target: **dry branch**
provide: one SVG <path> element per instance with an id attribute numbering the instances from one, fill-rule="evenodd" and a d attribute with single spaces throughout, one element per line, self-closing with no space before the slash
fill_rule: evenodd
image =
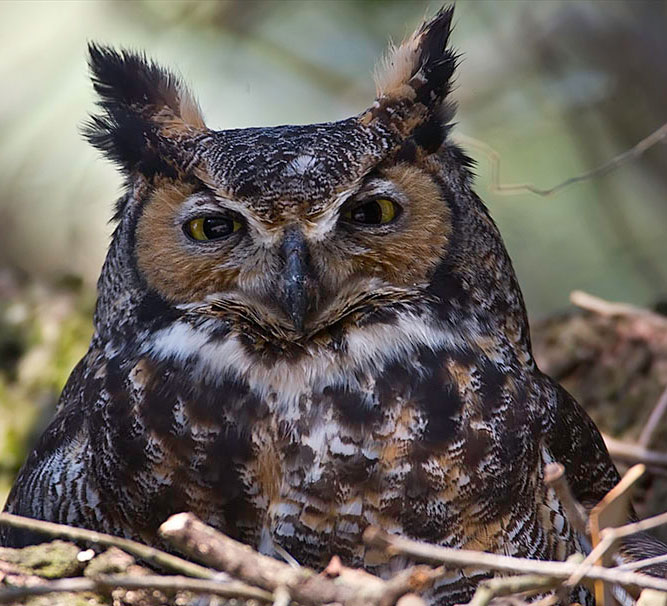
<path id="1" fill-rule="evenodd" d="M 520 575 L 516 576 L 496 578 L 481 582 L 467 606 L 486 606 L 496 597 L 506 596 L 519 593 L 539 591 L 547 591 L 555 589 L 561 582 L 555 579 L 538 575 Z"/>
<path id="2" fill-rule="evenodd" d="M 578 565 L 568 562 L 542 561 L 439 546 L 389 534 L 375 527 L 369 527 L 364 534 L 364 540 L 367 545 L 382 549 L 391 554 L 402 554 L 420 561 L 443 564 L 448 568 L 474 567 L 478 569 L 491 570 L 520 574 L 536 574 L 549 578 L 566 580 L 578 569 Z M 597 579 L 631 588 L 649 588 L 667 592 L 667 580 L 649 576 L 644 574 L 611 568 L 592 566 L 583 577 L 592 580 Z"/>
<path id="3" fill-rule="evenodd" d="M 304 605 L 317 606 L 328 603 L 338 603 L 350 606 L 391 606 L 403 595 L 428 588 L 441 572 L 426 566 L 414 567 L 400 572 L 389 581 L 385 581 L 360 569 L 347 568 L 341 565 L 336 566 L 336 574 L 333 578 L 304 567 L 295 568 L 268 556 L 257 553 L 249 547 L 226 536 L 197 519 L 193 514 L 183 513 L 172 516 L 159 529 L 160 534 L 180 550 L 193 557 L 246 582 L 272 592 L 285 587 L 292 599 Z"/>
<path id="4" fill-rule="evenodd" d="M 648 449 L 640 445 L 635 444 L 618 440 L 606 434 L 602 434 L 603 438 L 611 456 L 617 459 L 622 460 L 628 463 L 642 463 L 646 465 L 664 468 L 667 468 L 667 453 L 654 451 Z"/>
<path id="5" fill-rule="evenodd" d="M 510 195 L 530 193 L 545 197 L 551 196 L 571 185 L 604 175 L 619 167 L 626 162 L 638 158 L 649 149 L 657 144 L 667 140 L 667 123 L 665 123 L 631 148 L 613 158 L 605 163 L 580 175 L 569 178 L 549 188 L 540 188 L 531 183 L 511 184 L 501 183 L 500 174 L 501 155 L 489 145 L 477 139 L 461 134 L 456 135 L 456 139 L 462 143 L 467 144 L 481 151 L 489 160 L 491 167 L 491 182 L 488 190 L 501 195 Z"/>
<path id="6" fill-rule="evenodd" d="M 85 529 L 28 518 L 7 513 L 0 513 L 0 524 L 24 529 L 54 537 L 66 538 L 72 541 L 84 542 L 102 546 L 116 547 L 141 559 L 150 564 L 191 577 L 208 579 L 216 577 L 220 573 L 135 541 Z"/>
<path id="7" fill-rule="evenodd" d="M 616 567 L 617 570 L 635 570 L 647 567 L 656 564 L 667 563 L 667 553 L 662 555 L 656 556 L 622 564 Z"/>
<path id="8" fill-rule="evenodd" d="M 667 386 L 662 393 L 651 413 L 650 417 L 643 428 L 638 440 L 638 444 L 640 447 L 647 448 L 650 444 L 654 434 L 660 422 L 667 411 Z"/>
<path id="9" fill-rule="evenodd" d="M 565 469 L 563 465 L 559 463 L 550 463 L 545 466 L 544 475 L 544 483 L 553 488 L 557 496 L 564 508 L 567 515 L 568 519 L 575 529 L 585 538 L 589 534 L 587 516 L 585 510 L 575 499 L 566 480 L 564 473 Z"/>

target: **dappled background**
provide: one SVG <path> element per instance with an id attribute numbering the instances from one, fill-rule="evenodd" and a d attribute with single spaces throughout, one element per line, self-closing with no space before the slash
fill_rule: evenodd
<path id="1" fill-rule="evenodd" d="M 111 207 L 122 186 L 115 169 L 83 141 L 78 130 L 95 103 L 84 58 L 88 39 L 143 50 L 160 62 L 177 69 L 197 94 L 210 127 L 221 128 L 337 120 L 362 111 L 374 97 L 372 69 L 390 37 L 398 42 L 440 3 L 418 1 L 246 1 L 206 2 L 173 0 L 166 2 L 0 2 L 0 80 L 3 92 L 0 96 L 0 505 L 30 438 L 41 430 L 69 373 L 85 350 L 90 335 L 95 283 L 109 239 Z M 499 155 L 501 183 L 529 183 L 546 188 L 605 163 L 636 144 L 667 121 L 667 5 L 663 2 L 459 1 L 453 41 L 463 56 L 454 96 L 459 105 L 455 134 L 477 162 L 477 187 L 499 225 L 516 266 L 531 316 L 536 319 L 567 309 L 570 290 L 581 289 L 609 299 L 654 306 L 667 298 L 667 148 L 661 143 L 606 175 L 571 186 L 548 198 L 525 192 L 505 196 L 491 191 L 490 145 Z"/>

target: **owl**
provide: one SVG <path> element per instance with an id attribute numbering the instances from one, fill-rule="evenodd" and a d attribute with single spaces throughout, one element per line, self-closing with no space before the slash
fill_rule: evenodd
<path id="1" fill-rule="evenodd" d="M 589 509 L 620 480 L 597 429 L 571 396 L 535 366 L 521 292 L 499 232 L 473 188 L 470 159 L 448 138 L 454 111 L 449 95 L 457 57 L 448 45 L 453 9 L 444 8 L 389 54 L 377 78 L 377 99 L 357 116 L 333 123 L 217 131 L 208 128 L 194 99 L 177 78 L 141 55 L 91 44 L 90 64 L 101 111 L 86 128 L 88 140 L 121 167 L 127 190 L 116 206 L 114 235 L 101 273 L 91 347 L 69 378 L 54 419 L 21 470 L 7 504 L 8 512 L 98 530 L 160 546 L 157 529 L 171 514 L 189 510 L 209 524 L 269 555 L 291 554 L 299 563 L 321 569 L 332 556 L 385 577 L 412 562 L 365 547 L 360 537 L 368 525 L 441 545 L 533 558 L 562 560 L 585 546 L 556 495 L 542 480 L 545 463 L 561 462 L 575 497 Z M 443 577 L 428 596 L 432 604 L 463 603 L 490 573 L 472 568 Z M 625 544 L 627 556 L 657 554 L 664 548 L 647 541 Z M 24 544 L 35 537 L 3 528 L 3 544 Z"/>

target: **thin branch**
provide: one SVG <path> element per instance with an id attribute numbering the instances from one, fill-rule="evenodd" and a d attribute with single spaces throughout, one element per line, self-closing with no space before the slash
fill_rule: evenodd
<path id="1" fill-rule="evenodd" d="M 569 562 L 542 561 L 439 546 L 421 542 L 399 536 L 391 535 L 375 527 L 368 527 L 364 534 L 364 540 L 367 545 L 384 549 L 389 555 L 402 554 L 420 561 L 449 565 L 449 567 L 474 567 L 478 569 L 502 571 L 511 573 L 534 574 L 542 575 L 549 578 L 567 580 L 579 566 Z M 662 579 L 639 573 L 594 566 L 587 571 L 585 578 L 596 579 L 625 586 L 656 589 L 667 592 L 667 579 Z"/>
<path id="2" fill-rule="evenodd" d="M 531 183 L 511 184 L 504 184 L 500 182 L 500 170 L 501 156 L 497 151 L 487 144 L 477 139 L 459 134 L 455 138 L 462 143 L 478 149 L 488 158 L 491 165 L 491 182 L 489 186 L 489 190 L 500 195 L 510 195 L 526 193 L 531 193 L 545 197 L 549 197 L 574 184 L 607 174 L 621 165 L 640 156 L 649 149 L 657 144 L 667 140 L 667 123 L 665 123 L 631 148 L 592 170 L 586 172 L 582 174 L 565 180 L 550 188 L 540 188 Z"/>
<path id="3" fill-rule="evenodd" d="M 654 466 L 663 468 L 667 467 L 667 453 L 653 451 L 638 445 L 621 441 L 605 434 L 601 434 L 610 454 L 613 458 L 620 459 L 629 463 L 643 463 L 650 466 Z"/>
<path id="4" fill-rule="evenodd" d="M 568 519 L 573 526 L 583 537 L 587 537 L 589 533 L 587 517 L 584 508 L 577 502 L 573 496 L 564 474 L 565 469 L 563 465 L 559 463 L 551 463 L 545 466 L 544 475 L 544 483 L 553 488 L 557 496 L 564 508 Z"/>
<path id="5" fill-rule="evenodd" d="M 640 521 L 613 528 L 606 528 L 601 531 L 601 535 L 604 537 L 610 536 L 618 539 L 633 535 L 646 530 L 667 524 L 667 512 L 662 513 Z"/>
<path id="6" fill-rule="evenodd" d="M 548 591 L 554 589 L 560 584 L 560 580 L 540 575 L 520 575 L 516 576 L 495 578 L 484 581 L 479 584 L 468 606 L 488 606 L 492 599 L 497 597 L 506 596 L 518 593 L 538 591 Z"/>
<path id="7" fill-rule="evenodd" d="M 54 537 L 66 538 L 73 541 L 80 541 L 105 546 L 114 546 L 151 564 L 191 577 L 209 579 L 220 576 L 218 572 L 132 540 L 84 529 L 29 518 L 7 513 L 0 513 L 0 524 L 24 529 Z"/>
<path id="8" fill-rule="evenodd" d="M 93 578 L 70 578 L 48 581 L 38 585 L 16 587 L 0 588 L 0 604 L 10 604 L 30 596 L 43 595 L 64 592 L 72 593 L 95 592 L 107 592 L 117 588 L 137 590 L 139 589 L 154 590 L 169 592 L 184 591 L 217 595 L 222 597 L 235 598 L 253 599 L 269 603 L 273 601 L 273 594 L 237 581 L 224 582 L 196 579 L 180 576 L 164 576 L 154 575 L 136 576 L 120 575 L 100 575 Z"/>
<path id="9" fill-rule="evenodd" d="M 289 590 L 283 586 L 279 586 L 273 593 L 274 598 L 273 602 L 273 606 L 289 606 L 291 600 L 291 596 Z"/>
<path id="10" fill-rule="evenodd" d="M 646 448 L 648 447 L 659 424 L 667 410 L 667 388 L 666 386 L 652 411 L 647 422 L 643 428 L 638 440 L 638 444 L 642 447 Z"/>
<path id="11" fill-rule="evenodd" d="M 667 553 L 662 555 L 656 556 L 649 558 L 644 559 L 631 562 L 627 562 L 619 565 L 615 567 L 615 569 L 622 570 L 635 570 L 647 567 L 655 564 L 666 563 L 667 561 Z"/>
<path id="12" fill-rule="evenodd" d="M 567 580 L 566 585 L 573 587 L 581 582 L 581 581 L 588 573 L 592 568 L 605 554 L 614 544 L 614 539 L 608 537 L 604 537 L 578 566 L 577 568 Z"/>

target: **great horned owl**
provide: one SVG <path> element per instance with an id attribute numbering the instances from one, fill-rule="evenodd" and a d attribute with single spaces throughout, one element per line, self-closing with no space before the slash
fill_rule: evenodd
<path id="1" fill-rule="evenodd" d="M 535 558 L 563 559 L 583 546 L 555 493 L 542 482 L 545 463 L 563 462 L 571 489 L 585 506 L 593 506 L 619 479 L 598 431 L 572 397 L 534 366 L 522 296 L 498 230 L 472 187 L 469 158 L 447 138 L 453 109 L 447 99 L 457 58 L 447 46 L 453 10 L 445 8 L 390 54 L 377 82 L 379 95 L 369 110 L 336 123 L 218 131 L 208 129 L 193 98 L 176 77 L 139 55 L 91 45 L 90 63 L 102 113 L 88 124 L 88 139 L 123 168 L 128 190 L 115 209 L 117 225 L 101 277 L 92 344 L 66 384 L 56 417 L 23 467 L 8 502 L 6 511 L 104 531 L 158 545 L 157 528 L 170 514 L 190 510 L 208 523 L 268 554 L 285 550 L 303 564 L 320 568 L 334 555 L 384 576 L 408 563 L 365 548 L 360 535 L 368 524 L 439 544 Z M 465 602 L 486 571 L 453 572 L 434 589 L 433 603 Z M 31 538 L 4 530 L 3 543 L 19 544 Z"/>

